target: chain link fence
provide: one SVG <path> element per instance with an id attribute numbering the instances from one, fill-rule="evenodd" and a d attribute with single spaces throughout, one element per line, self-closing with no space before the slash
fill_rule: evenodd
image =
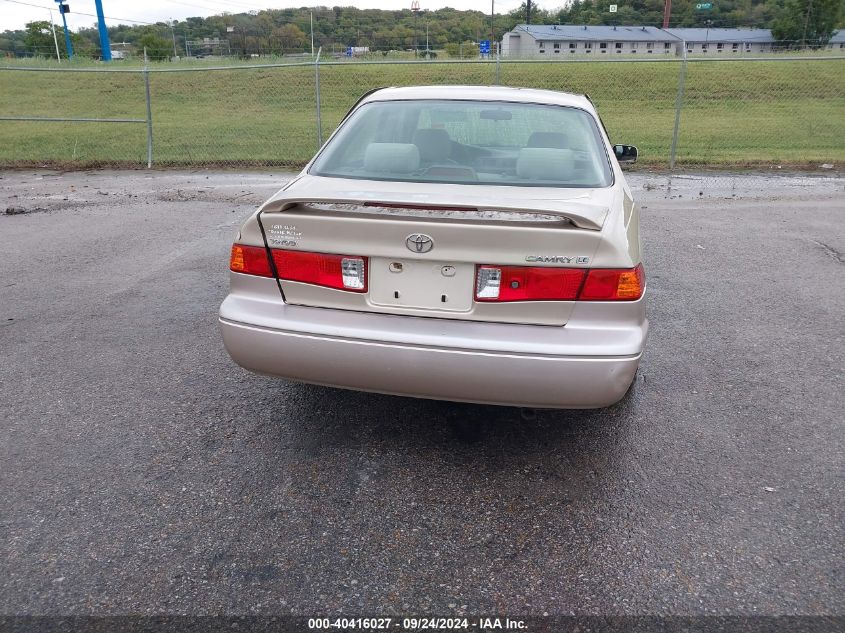
<path id="1" fill-rule="evenodd" d="M 165 65 L 142 68 L 14 67 L 0 66 L 0 165 L 75 168 L 98 166 L 216 166 L 228 167 L 299 166 L 307 162 L 359 97 L 368 90 L 383 86 L 454 84 L 519 86 L 585 93 L 594 100 L 613 141 L 639 146 L 642 166 L 658 168 L 799 167 L 840 166 L 845 159 L 845 56 L 715 59 L 516 61 L 333 61 L 205 67 Z"/>

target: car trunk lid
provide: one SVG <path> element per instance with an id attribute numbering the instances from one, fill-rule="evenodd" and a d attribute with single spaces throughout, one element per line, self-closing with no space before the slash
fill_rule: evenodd
<path id="1" fill-rule="evenodd" d="M 547 300 L 492 303 L 475 301 L 477 265 L 588 268 L 602 238 L 600 230 L 609 215 L 610 200 L 605 192 L 521 187 L 485 187 L 428 184 L 422 189 L 418 183 L 361 181 L 306 177 L 267 201 L 259 216 L 269 248 L 366 258 L 367 292 L 354 292 L 286 279 L 284 271 L 279 271 L 282 292 L 287 303 L 320 307 L 456 319 L 554 325 L 565 325 L 574 302 Z"/>

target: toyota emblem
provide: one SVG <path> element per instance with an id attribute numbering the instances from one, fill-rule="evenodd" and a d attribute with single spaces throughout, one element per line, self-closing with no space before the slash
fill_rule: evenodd
<path id="1" fill-rule="evenodd" d="M 429 235 L 423 234 L 412 234 L 407 237 L 405 242 L 408 249 L 413 252 L 418 253 L 426 253 L 432 250 L 433 246 L 433 240 Z"/>

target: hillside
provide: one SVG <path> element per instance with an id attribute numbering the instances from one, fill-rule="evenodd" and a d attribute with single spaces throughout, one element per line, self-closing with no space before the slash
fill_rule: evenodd
<path id="1" fill-rule="evenodd" d="M 207 51 L 245 55 L 275 55 L 310 51 L 310 8 L 295 9 L 271 10 L 238 14 L 226 13 L 205 18 L 195 17 L 171 24 L 112 26 L 109 30 L 112 43 L 125 43 L 129 48 L 145 46 L 157 56 L 172 55 L 174 45 L 180 55 L 186 54 L 186 40 L 219 39 L 223 45 Z M 441 49 L 450 43 L 475 42 L 490 36 L 490 15 L 477 11 L 460 11 L 448 8 L 414 14 L 409 10 L 396 11 L 337 7 L 314 7 L 314 43 L 326 52 L 341 51 L 348 46 L 366 46 L 375 51 L 405 50 L 425 47 L 427 29 L 430 48 Z M 531 23 L 622 24 L 662 25 L 663 0 L 632 0 L 619 4 L 618 13 L 609 13 L 605 1 L 575 0 L 564 8 L 556 10 L 534 10 Z M 674 0 L 671 26 L 743 26 L 770 27 L 782 5 L 781 0 L 721 0 L 709 10 L 697 10 L 695 0 Z M 0 53 L 13 56 L 52 55 L 53 45 L 48 22 L 39 22 L 26 30 L 6 31 L 0 34 Z M 79 55 L 96 56 L 100 53 L 96 28 L 87 28 L 73 35 L 74 47 Z M 526 21 L 524 7 L 495 17 L 495 32 L 497 38 L 515 25 Z"/>

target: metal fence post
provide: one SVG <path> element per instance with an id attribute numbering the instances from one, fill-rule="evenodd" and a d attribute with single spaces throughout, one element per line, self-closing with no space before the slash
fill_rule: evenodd
<path id="1" fill-rule="evenodd" d="M 670 170 L 674 170 L 675 166 L 681 112 L 683 104 L 685 81 L 687 66 L 687 49 L 686 42 L 682 42 L 683 57 L 678 80 L 678 88 L 675 106 L 675 114 L 673 134 L 671 145 L 669 164 Z"/>
<path id="2" fill-rule="evenodd" d="M 151 169 L 153 158 L 153 128 L 152 123 L 151 98 L 149 72 L 148 66 L 146 62 L 146 47 L 145 49 L 145 63 L 143 72 L 145 87 L 146 114 L 147 134 L 147 167 Z"/>
<path id="3" fill-rule="evenodd" d="M 501 55 L 500 44 L 496 42 L 496 57 L 495 80 L 495 84 L 500 86 L 501 82 L 501 74 L 500 59 Z"/>
<path id="4" fill-rule="evenodd" d="M 315 58 L 315 84 L 316 106 L 317 143 L 317 149 L 319 150 L 322 145 L 322 135 L 321 112 L 320 80 L 319 63 L 322 47 L 320 47 Z"/>

